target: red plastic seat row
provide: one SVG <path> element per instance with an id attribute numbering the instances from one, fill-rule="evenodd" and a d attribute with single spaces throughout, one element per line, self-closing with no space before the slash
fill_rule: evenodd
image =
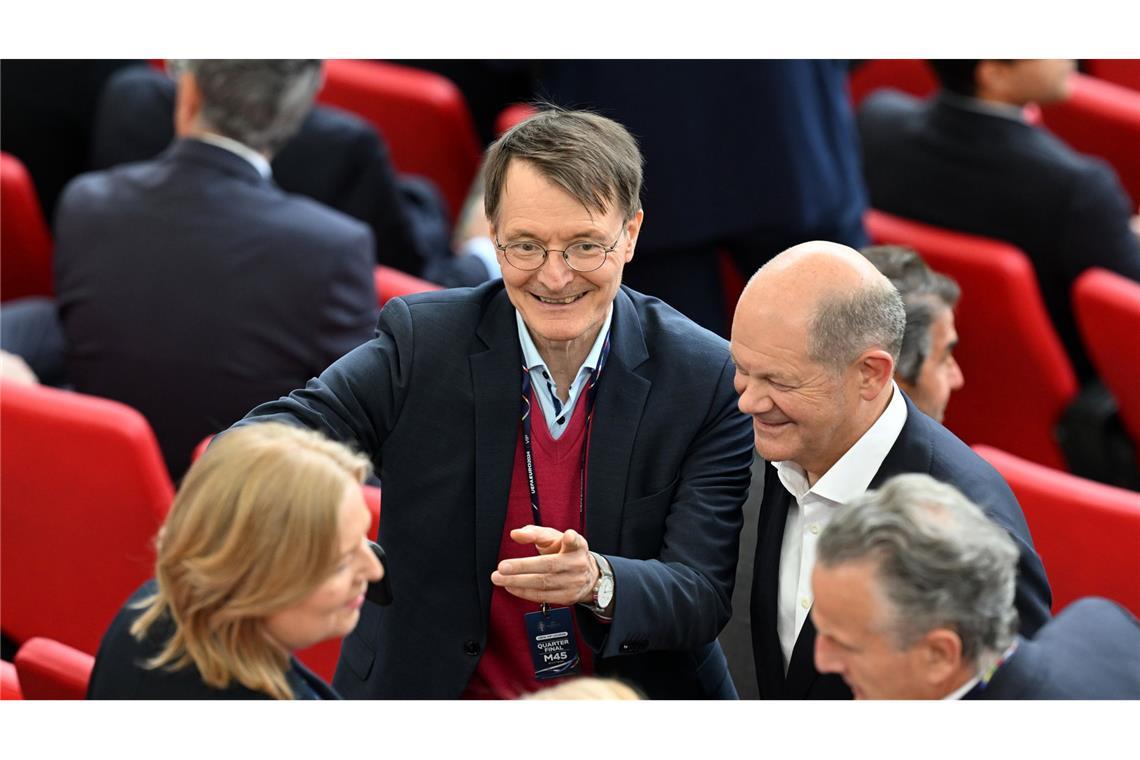
<path id="1" fill-rule="evenodd" d="M 4 274 L 0 280 L 0 301 L 35 295 L 49 296 L 53 293 L 52 272 L 52 238 L 42 213 L 31 177 L 22 163 L 10 154 L 0 152 L 0 258 L 0 270 Z"/>
<path id="2" fill-rule="evenodd" d="M 381 307 L 391 298 L 417 293 L 443 289 L 441 286 L 390 267 L 378 266 L 374 270 L 374 282 L 378 300 Z"/>
<path id="3" fill-rule="evenodd" d="M 7 661 L 0 661 L 0 700 L 21 700 L 23 697 L 15 664 Z"/>
<path id="4" fill-rule="evenodd" d="M 1140 615 L 1140 493 L 1102 484 L 1036 464 L 988 446 L 974 446 L 975 450 L 1001 473 L 1015 494 L 1025 515 L 1035 547 L 1042 560 L 1053 591 L 1053 610 L 1057 613 L 1075 599 L 1091 595 L 1109 598 L 1125 606 L 1135 615 Z"/>
<path id="5" fill-rule="evenodd" d="M 960 343 L 955 353 L 966 383 L 951 399 L 944 424 L 969 444 L 987 443 L 1039 463 L 1064 470 L 1066 463 L 1052 431 L 1078 390 L 1076 376 L 1044 308 L 1032 266 L 1021 250 L 1003 242 L 937 228 L 877 211 L 867 212 L 866 227 L 874 243 L 907 245 L 917 250 L 930 267 L 955 279 L 963 291 L 955 313 Z"/>
<path id="6" fill-rule="evenodd" d="M 15 663 L 23 698 L 29 700 L 80 700 L 85 699 L 89 681 L 94 665 L 94 657 L 62 643 L 44 637 L 34 637 L 23 644 L 16 654 Z"/>

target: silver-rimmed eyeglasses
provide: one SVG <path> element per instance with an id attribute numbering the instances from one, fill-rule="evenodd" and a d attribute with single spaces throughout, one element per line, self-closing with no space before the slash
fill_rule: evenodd
<path id="1" fill-rule="evenodd" d="M 521 270 L 532 271 L 539 269 L 544 265 L 549 253 L 560 253 L 568 267 L 578 272 L 587 273 L 597 270 L 604 264 L 607 255 L 615 250 L 625 230 L 624 226 L 614 243 L 607 247 L 600 243 L 587 240 L 576 241 L 564 249 L 550 249 L 533 240 L 525 240 L 511 241 L 504 245 L 496 239 L 496 247 L 504 253 L 508 263 Z"/>

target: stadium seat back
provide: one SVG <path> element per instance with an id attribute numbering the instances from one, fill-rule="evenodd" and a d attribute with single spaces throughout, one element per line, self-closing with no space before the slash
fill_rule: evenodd
<path id="1" fill-rule="evenodd" d="M 374 282 L 378 300 L 381 307 L 389 300 L 396 297 L 417 293 L 444 289 L 441 286 L 390 267 L 378 266 L 374 270 Z"/>
<path id="2" fill-rule="evenodd" d="M 857 107 L 865 97 L 876 89 L 889 88 L 901 91 L 919 97 L 925 97 L 938 89 L 938 80 L 927 62 L 921 59 L 873 59 L 862 63 L 853 70 L 849 80 L 852 102 Z"/>
<path id="3" fill-rule="evenodd" d="M 107 626 L 130 594 L 153 573 L 153 540 L 172 500 L 173 490 L 151 429 L 140 413 L 118 402 L 44 387 L 28 387 L 5 382 L 0 383 L 0 417 L 4 430 L 0 442 L 0 508 L 2 512 L 2 581 L 0 620 L 4 633 L 19 643 L 36 636 L 46 636 L 90 654 L 95 652 Z"/>
<path id="4" fill-rule="evenodd" d="M 1078 151 L 1102 158 L 1114 168 L 1131 200 L 1133 211 L 1140 203 L 1140 92 L 1097 78 L 1076 73 L 1072 75 L 1070 96 L 1063 101 L 1042 106 L 1042 118 L 1045 126 Z"/>
<path id="5" fill-rule="evenodd" d="M 1092 268 L 1082 274 L 1074 284 L 1073 303 L 1083 341 L 1100 378 L 1116 398 L 1125 428 L 1134 442 L 1140 448 L 1140 336 L 1140 284 L 1104 269 Z"/>
<path id="6" fill-rule="evenodd" d="M 15 664 L 4 660 L 0 660 L 0 700 L 19 700 L 23 698 L 19 683 L 18 675 Z"/>
<path id="7" fill-rule="evenodd" d="M 351 60 L 329 60 L 325 66 L 325 83 L 317 98 L 319 102 L 355 113 L 374 125 L 388 144 L 394 165 L 399 172 L 420 175 L 434 181 L 447 202 L 452 223 L 456 218 L 477 172 L 481 151 L 473 122 L 463 95 L 449 79 L 434 73 L 387 63 Z"/>
<path id="8" fill-rule="evenodd" d="M 1140 615 L 1140 493 L 1095 482 L 1039 465 L 991 447 L 978 445 L 974 449 L 1001 473 L 1015 494 L 1026 518 L 1034 544 L 1041 558 L 1053 592 L 1053 609 L 1056 613 L 1076 599 L 1089 595 L 1109 598 L 1125 606 L 1135 615 Z"/>
<path id="9" fill-rule="evenodd" d="M 34 637 L 23 644 L 16 655 L 16 665 L 24 700 L 84 700 L 94 665 L 94 656 L 48 638 Z"/>
<path id="10" fill-rule="evenodd" d="M 52 243 L 50 233 L 43 216 L 31 177 L 22 163 L 10 154 L 0 152 L 0 259 L 0 270 L 3 274 L 0 284 L 0 302 L 28 296 L 49 296 L 53 293 L 52 276 Z"/>
<path id="11" fill-rule="evenodd" d="M 931 268 L 956 280 L 963 291 L 955 313 L 959 342 L 955 355 L 965 378 L 965 386 L 951 396 L 944 424 L 968 443 L 987 443 L 1044 465 L 1065 469 L 1065 461 L 1053 432 L 1065 408 L 1075 396 L 1078 388 L 1075 374 L 1045 310 L 1031 264 L 1019 249 L 998 241 L 942 229 L 872 210 L 866 215 L 867 230 L 875 243 L 907 245 L 917 250 Z"/>

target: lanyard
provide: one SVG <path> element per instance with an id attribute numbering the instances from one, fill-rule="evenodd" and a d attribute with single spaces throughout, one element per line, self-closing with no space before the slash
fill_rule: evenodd
<path id="1" fill-rule="evenodd" d="M 522 434 L 527 480 L 534 524 L 541 526 L 540 500 L 534 463 L 532 443 L 531 398 L 531 378 L 529 370 L 523 365 L 522 370 L 521 412 Z M 586 421 L 586 436 L 579 462 L 580 478 L 579 531 L 584 534 L 585 524 L 584 504 L 586 493 L 586 464 L 598 381 L 610 349 L 610 338 L 607 334 L 602 347 L 597 367 L 592 370 L 585 386 Z"/>

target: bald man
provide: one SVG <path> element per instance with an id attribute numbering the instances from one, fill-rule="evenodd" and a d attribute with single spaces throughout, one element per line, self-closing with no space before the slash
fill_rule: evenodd
<path id="1" fill-rule="evenodd" d="M 740 298 L 732 327 L 731 348 L 740 410 L 751 416 L 758 461 L 749 501 L 759 500 L 750 615 L 758 695 L 762 698 L 851 698 L 851 692 L 839 676 L 818 674 L 813 661 L 815 631 L 809 615 L 813 600 L 810 582 L 818 536 L 838 507 L 900 473 L 924 473 L 958 488 L 1014 539 L 1020 554 L 1015 602 L 1023 635 L 1030 636 L 1048 619 L 1052 593 L 1017 501 L 998 473 L 944 427 L 918 411 L 892 379 L 905 328 L 905 310 L 900 296 L 888 279 L 855 250 L 835 243 L 816 241 L 798 245 L 778 255 L 754 275 Z"/>

